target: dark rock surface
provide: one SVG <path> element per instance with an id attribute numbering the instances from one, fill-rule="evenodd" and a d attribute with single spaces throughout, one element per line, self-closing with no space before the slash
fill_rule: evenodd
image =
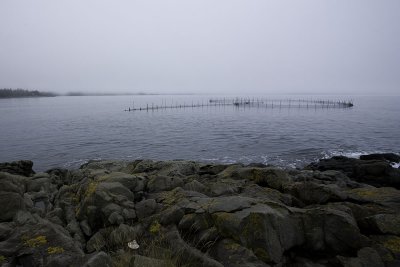
<path id="1" fill-rule="evenodd" d="M 130 162 L 110 161 L 91 161 L 77 170 L 54 169 L 36 175 L 32 170 L 32 163 L 26 162 L 0 163 L 0 262 L 1 266 L 184 266 L 257 266 L 400 266 L 400 191 L 398 187 L 398 172 L 387 162 L 397 160 L 397 154 L 363 156 L 361 160 L 338 157 L 319 161 L 302 170 L 288 170 L 257 164 L 247 165 L 219 165 L 205 164 L 189 161 L 154 161 L 146 160 Z M 134 240 L 140 247 L 132 246 Z"/>
<path id="2" fill-rule="evenodd" d="M 393 161 L 398 162 L 398 156 L 394 154 L 373 154 L 361 157 L 362 159 L 349 158 L 342 156 L 338 156 L 328 159 L 323 159 L 316 163 L 311 164 L 306 168 L 313 170 L 325 171 L 328 170 L 335 170 L 340 171 L 347 175 L 348 177 L 360 182 L 372 185 L 378 187 L 387 186 L 394 187 L 398 189 L 400 188 L 400 169 L 393 168 L 390 163 Z M 391 161 L 386 160 L 390 157 Z"/>

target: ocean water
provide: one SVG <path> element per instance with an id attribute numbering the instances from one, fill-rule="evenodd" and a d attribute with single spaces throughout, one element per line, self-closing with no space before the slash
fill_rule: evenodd
<path id="1" fill-rule="evenodd" d="M 35 171 L 42 171 L 54 167 L 76 168 L 90 159 L 122 159 L 126 160 L 143 159 L 181 159 L 228 163 L 241 162 L 245 163 L 258 162 L 283 166 L 300 167 L 318 159 L 335 155 L 359 156 L 361 154 L 377 152 L 400 152 L 400 97 L 370 96 L 262 96 L 272 99 L 282 98 L 303 99 L 353 99 L 355 106 L 347 109 L 329 108 L 251 108 L 237 108 L 229 106 L 126 112 L 126 108 L 134 106 L 158 105 L 162 103 L 173 104 L 205 103 L 210 98 L 233 96 L 179 95 L 149 95 L 147 96 L 91 96 L 13 99 L 0 99 L 0 162 L 28 159 L 33 160 Z"/>

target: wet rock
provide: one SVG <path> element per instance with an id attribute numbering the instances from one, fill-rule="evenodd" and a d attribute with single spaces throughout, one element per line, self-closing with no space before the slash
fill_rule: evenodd
<path id="1" fill-rule="evenodd" d="M 80 169 L 99 170 L 105 170 L 109 172 L 120 172 L 126 169 L 128 164 L 127 162 L 122 161 L 102 160 L 90 160 L 88 163 L 84 164 L 80 167 Z"/>
<path id="2" fill-rule="evenodd" d="M 360 156 L 360 160 L 386 160 L 390 162 L 394 162 L 399 163 L 400 161 L 400 155 L 399 155 L 392 153 L 383 153 L 381 154 L 376 154 L 362 155 Z"/>
<path id="3" fill-rule="evenodd" d="M 6 172 L 12 174 L 25 176 L 27 177 L 32 175 L 35 173 L 32 169 L 33 165 L 33 162 L 28 160 L 22 160 L 20 161 L 16 161 L 8 163 L 9 162 L 4 163 L 0 163 L 0 172 Z"/>
<path id="4" fill-rule="evenodd" d="M 307 167 L 310 169 L 322 171 L 331 170 L 336 170 L 341 171 L 351 178 L 355 179 L 359 182 L 362 182 L 379 187 L 386 186 L 392 186 L 400 189 L 400 170 L 392 168 L 389 162 L 385 160 L 364 160 L 349 158 L 342 156 L 338 156 L 328 159 L 323 159 L 316 163 L 311 164 Z"/>

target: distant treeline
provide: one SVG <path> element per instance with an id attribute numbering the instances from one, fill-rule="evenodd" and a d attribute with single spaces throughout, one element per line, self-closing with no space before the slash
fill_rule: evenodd
<path id="1" fill-rule="evenodd" d="M 35 90 L 14 89 L 13 89 L 0 89 L 0 98 L 10 98 L 29 97 L 51 97 L 56 96 L 56 94 L 48 92 L 42 92 Z"/>

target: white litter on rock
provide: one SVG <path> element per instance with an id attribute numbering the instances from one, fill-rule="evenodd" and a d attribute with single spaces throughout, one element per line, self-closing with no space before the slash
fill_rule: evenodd
<path id="1" fill-rule="evenodd" d="M 128 242 L 128 247 L 134 250 L 138 249 L 139 247 L 139 246 L 136 240 L 132 240 L 134 241 Z"/>

